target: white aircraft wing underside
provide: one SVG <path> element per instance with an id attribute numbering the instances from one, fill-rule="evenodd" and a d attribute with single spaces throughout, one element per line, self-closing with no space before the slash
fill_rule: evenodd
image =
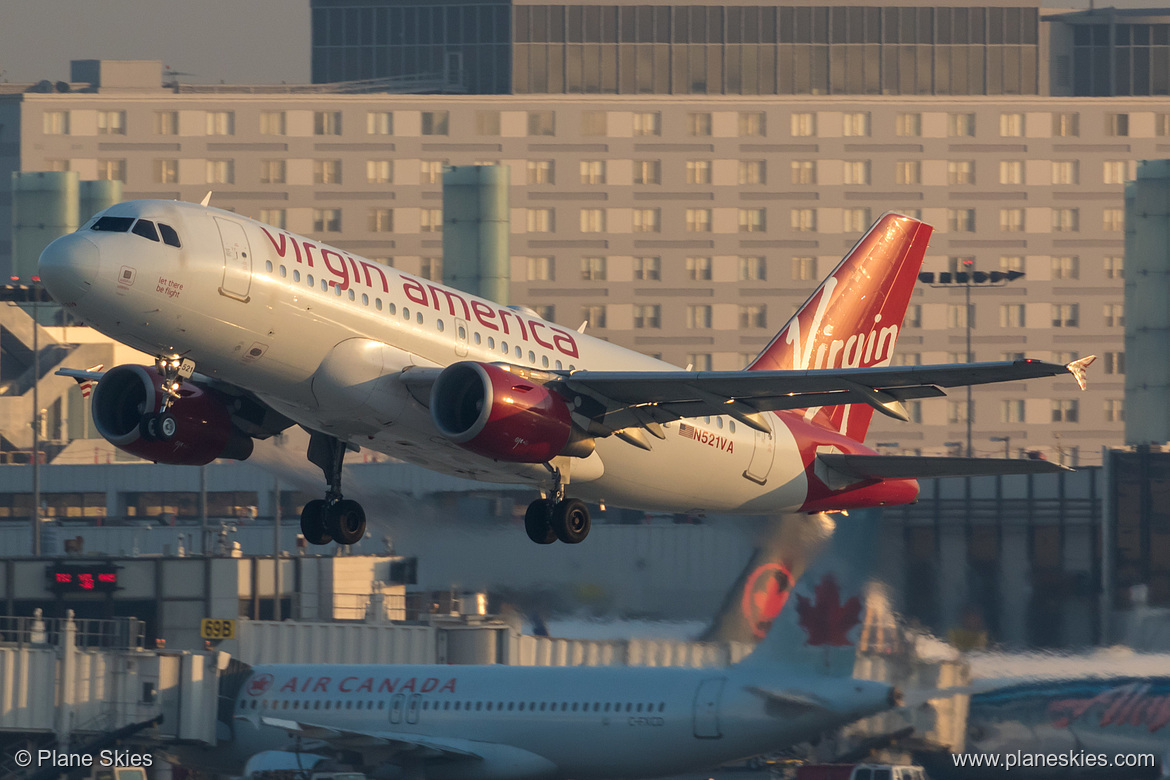
<path id="1" fill-rule="evenodd" d="M 372 751 L 397 753 L 408 752 L 419 754 L 424 758 L 443 758 L 451 760 L 483 760 L 484 756 L 474 749 L 475 743 L 467 740 L 382 731 L 356 731 L 286 719 L 265 716 L 260 719 L 264 725 L 284 730 L 292 736 L 323 742 L 333 748 L 363 752 Z"/>

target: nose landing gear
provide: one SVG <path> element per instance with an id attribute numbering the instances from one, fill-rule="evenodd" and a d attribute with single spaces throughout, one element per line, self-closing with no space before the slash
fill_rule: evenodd
<path id="1" fill-rule="evenodd" d="M 329 485 L 325 499 L 310 500 L 302 510 L 300 521 L 302 534 L 310 544 L 323 545 L 333 541 L 343 545 L 355 544 L 365 535 L 366 519 L 363 507 L 356 501 L 343 498 L 341 491 L 341 476 L 346 444 L 337 438 L 311 431 L 308 455 L 309 461 L 321 468 Z"/>
<path id="2" fill-rule="evenodd" d="M 529 538 L 537 544 L 551 544 L 558 539 L 567 544 L 578 544 L 588 536 L 591 525 L 590 513 L 584 502 L 578 499 L 565 497 L 559 470 L 553 469 L 554 486 L 549 498 L 541 497 L 530 504 L 525 514 L 525 530 Z"/>

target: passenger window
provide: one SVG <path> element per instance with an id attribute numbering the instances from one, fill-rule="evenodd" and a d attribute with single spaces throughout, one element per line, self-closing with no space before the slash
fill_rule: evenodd
<path id="1" fill-rule="evenodd" d="M 362 302 L 363 306 L 368 306 L 369 304 L 369 298 L 368 294 L 363 293 L 362 298 Z"/>
<path id="2" fill-rule="evenodd" d="M 315 282 L 314 277 L 311 273 L 306 276 L 306 280 L 309 287 L 315 287 Z"/>
<path id="3" fill-rule="evenodd" d="M 503 354 L 507 354 L 509 350 L 507 342 L 503 341 L 501 341 L 501 347 Z"/>
<path id="4" fill-rule="evenodd" d="M 375 306 L 376 310 L 381 311 L 383 307 L 383 301 L 379 298 L 375 298 Z"/>
<path id="5" fill-rule="evenodd" d="M 274 267 L 272 262 L 270 261 L 266 261 L 265 266 L 266 272 L 272 273 L 271 272 L 273 271 Z"/>
<path id="6" fill-rule="evenodd" d="M 495 342 L 494 337 L 489 337 L 488 340 L 488 345 L 489 349 L 494 350 L 495 348 Z"/>
<path id="7" fill-rule="evenodd" d="M 556 360 L 554 365 L 556 370 L 561 370 L 562 368 L 562 364 L 560 360 Z"/>
<path id="8" fill-rule="evenodd" d="M 405 320 L 409 321 L 410 317 L 410 313 L 408 308 L 404 307 L 402 311 L 403 316 Z"/>
<path id="9" fill-rule="evenodd" d="M 293 274 L 293 278 L 294 282 L 299 282 L 301 278 L 300 270 L 294 269 Z"/>
<path id="10" fill-rule="evenodd" d="M 125 232 L 129 231 L 134 221 L 133 217 L 124 217 L 106 216 L 97 220 L 93 225 L 91 229 L 95 231 L 106 232 Z"/>
<path id="11" fill-rule="evenodd" d="M 723 427 L 723 421 L 722 417 L 716 417 L 715 422 L 717 429 L 722 429 Z"/>
<path id="12" fill-rule="evenodd" d="M 334 283 L 335 296 L 341 297 L 344 292 L 341 285 Z M 326 282 L 323 278 L 322 283 L 322 290 L 326 289 Z"/>
<path id="13" fill-rule="evenodd" d="M 327 279 L 322 278 L 320 281 L 321 291 L 327 291 L 328 287 Z M 340 288 L 338 288 L 338 295 L 340 295 Z"/>
<path id="14" fill-rule="evenodd" d="M 158 223 L 158 229 L 162 237 L 163 243 L 178 248 L 182 246 L 176 231 L 169 225 L 162 223 Z"/>
<path id="15" fill-rule="evenodd" d="M 549 367 L 549 360 L 547 355 L 542 355 L 541 362 L 542 360 L 542 367 L 547 368 Z"/>
<path id="16" fill-rule="evenodd" d="M 523 353 L 522 349 L 518 344 L 515 348 L 515 354 L 517 358 L 521 358 Z"/>
<path id="17" fill-rule="evenodd" d="M 355 300 L 355 292 L 352 288 L 348 290 L 348 298 L 351 302 Z"/>
<path id="18" fill-rule="evenodd" d="M 390 302 L 387 310 L 390 315 L 396 314 L 396 303 Z"/>
<path id="19" fill-rule="evenodd" d="M 479 332 L 475 332 L 473 337 L 474 343 L 477 345 L 481 344 L 481 335 Z"/>
<path id="20" fill-rule="evenodd" d="M 528 359 L 530 363 L 535 363 L 535 352 L 530 350 L 528 354 Z"/>
<path id="21" fill-rule="evenodd" d="M 438 319 L 436 322 L 436 327 L 439 332 L 443 332 L 445 329 L 445 325 L 443 319 Z"/>
<path id="22" fill-rule="evenodd" d="M 156 242 L 159 241 L 158 233 L 152 221 L 139 219 L 135 224 L 131 232 L 140 236 Z"/>
<path id="23" fill-rule="evenodd" d="M 285 266 L 281 265 L 279 268 L 279 273 L 282 278 L 286 278 L 287 276 L 287 270 Z"/>
<path id="24" fill-rule="evenodd" d="M 419 325 L 423 324 L 423 316 L 421 312 L 417 312 L 419 313 L 416 313 L 416 321 Z"/>

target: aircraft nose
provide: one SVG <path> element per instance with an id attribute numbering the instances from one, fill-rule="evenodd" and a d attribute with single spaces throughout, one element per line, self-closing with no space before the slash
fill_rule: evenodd
<path id="1" fill-rule="evenodd" d="M 39 260 L 39 274 L 45 287 L 57 302 L 66 305 L 75 303 L 89 291 L 96 278 L 100 265 L 99 249 L 96 244 L 84 236 L 74 233 L 57 238 L 44 249 Z"/>

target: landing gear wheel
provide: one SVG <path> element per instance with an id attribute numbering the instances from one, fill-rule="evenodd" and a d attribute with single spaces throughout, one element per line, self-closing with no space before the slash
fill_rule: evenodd
<path id="1" fill-rule="evenodd" d="M 551 526 L 558 539 L 567 544 L 578 544 L 586 538 L 589 532 L 591 523 L 589 511 L 584 502 L 578 499 L 569 498 L 558 502 L 554 509 L 551 521 Z"/>
<path id="2" fill-rule="evenodd" d="M 175 436 L 177 432 L 177 419 L 171 412 L 163 412 L 155 416 L 155 438 L 160 441 L 165 442 L 171 441 Z"/>
<path id="3" fill-rule="evenodd" d="M 533 542 L 543 545 L 551 544 L 557 540 L 557 536 L 551 525 L 553 513 L 553 506 L 551 502 L 545 499 L 537 499 L 528 506 L 525 515 L 525 530 L 528 536 Z"/>
<path id="4" fill-rule="evenodd" d="M 345 499 L 337 502 L 328 508 L 325 514 L 327 531 L 337 543 L 343 545 L 349 545 L 354 544 L 361 540 L 364 535 L 366 526 L 366 517 L 363 509 L 357 501 Z"/>
<path id="5" fill-rule="evenodd" d="M 154 441 L 158 439 L 158 415 L 151 413 L 147 413 L 142 416 L 138 426 L 139 436 L 146 441 Z"/>
<path id="6" fill-rule="evenodd" d="M 301 533 L 310 544 L 317 545 L 324 545 L 332 542 L 332 537 L 326 529 L 326 502 L 322 499 L 315 499 L 306 503 L 302 510 L 300 521 Z"/>

